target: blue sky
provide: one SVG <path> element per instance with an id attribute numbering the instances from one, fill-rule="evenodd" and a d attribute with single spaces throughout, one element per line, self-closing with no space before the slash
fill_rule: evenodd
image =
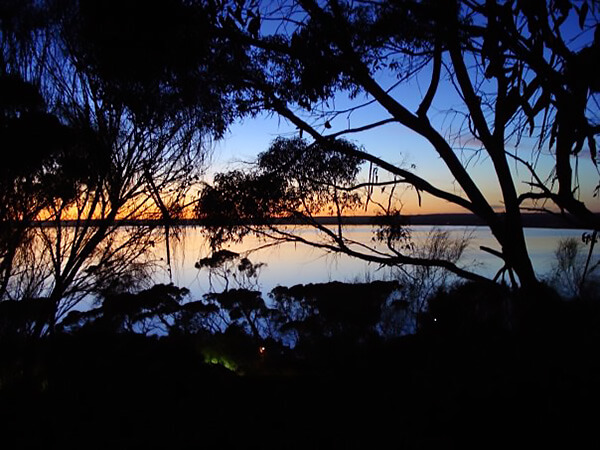
<path id="1" fill-rule="evenodd" d="M 456 193 L 460 192 L 453 182 L 453 178 L 440 158 L 426 141 L 400 125 L 392 124 L 349 136 L 350 139 L 370 152 L 390 162 L 406 167 L 414 167 L 417 174 L 436 186 Z M 252 119 L 247 119 L 232 126 L 224 139 L 215 143 L 212 165 L 209 172 L 215 172 L 242 167 L 245 162 L 250 162 L 261 152 L 267 149 L 271 141 L 278 136 L 292 136 L 298 133 L 295 127 L 279 117 L 264 114 Z M 469 165 L 469 171 L 492 206 L 501 210 L 502 206 L 495 173 L 488 159 L 483 154 L 478 158 L 474 158 Z M 401 196 L 407 214 L 423 214 L 453 212 L 465 212 L 460 208 L 441 200 L 425 196 L 420 207 L 417 202 L 418 198 L 414 192 L 410 191 Z M 582 187 L 583 198 L 593 210 L 600 211 L 600 198 L 592 198 L 592 192 L 598 181 L 598 175 L 588 155 L 580 157 L 579 174 Z M 528 172 L 521 166 L 514 165 L 514 173 L 518 188 L 525 189 L 525 182 L 529 180 Z M 376 120 L 379 115 L 376 111 L 364 111 L 362 119 L 358 114 L 352 117 L 353 126 Z M 538 167 L 542 175 L 549 175 L 553 158 L 549 156 L 542 156 Z M 332 124 L 332 131 L 336 131 L 345 125 L 346 120 L 339 116 Z M 529 156 L 533 144 L 520 146 L 520 155 Z M 450 119 L 446 117 L 446 129 L 441 129 L 447 133 Z M 367 166 L 360 177 L 367 179 Z M 463 156 L 467 158 L 471 155 L 466 151 Z M 444 115 L 439 112 L 440 123 Z"/>
<path id="2" fill-rule="evenodd" d="M 409 130 L 397 124 L 390 124 L 367 131 L 346 136 L 369 152 L 389 162 L 408 168 L 437 187 L 455 193 L 460 192 L 448 170 L 429 143 Z M 297 134 L 295 127 L 279 117 L 264 114 L 252 119 L 247 119 L 232 126 L 224 139 L 215 143 L 211 173 L 241 167 L 243 161 L 252 161 L 259 152 L 266 150 L 272 140 L 279 136 L 291 136 Z M 464 126 L 463 117 L 452 112 L 463 110 L 462 103 L 450 81 L 444 78 L 437 93 L 429 114 L 430 119 L 436 128 L 445 136 L 451 136 Z M 461 156 L 464 160 L 473 157 L 469 163 L 468 170 L 492 206 L 502 210 L 501 198 L 495 173 L 489 161 L 481 151 L 478 158 L 463 137 L 463 142 L 453 142 L 455 148 L 464 147 Z M 411 111 L 416 110 L 428 86 L 430 78 L 429 67 L 407 82 L 403 82 L 392 91 L 393 96 Z M 327 132 L 335 132 L 350 127 L 356 127 L 390 117 L 379 105 L 373 104 L 352 113 L 339 115 L 330 121 L 332 129 Z M 592 210 L 600 211 L 600 199 L 591 196 L 599 180 L 598 172 L 586 150 L 579 160 L 579 176 L 582 198 Z M 405 212 L 409 214 L 420 214 L 454 212 L 465 212 L 460 208 L 444 201 L 425 196 L 420 207 L 417 202 L 418 197 L 411 191 L 402 196 Z M 346 93 L 339 93 L 330 106 L 339 110 L 364 102 L 365 98 L 348 99 Z M 531 178 L 523 166 L 514 165 L 514 176 L 518 191 L 527 191 L 526 183 Z M 550 176 L 553 165 L 553 156 L 542 153 L 538 165 L 540 176 Z M 568 30 L 578 41 L 577 47 L 583 46 L 588 36 L 580 34 L 578 26 L 571 20 Z M 519 156 L 530 159 L 535 145 L 533 141 L 520 144 Z M 396 81 L 395 74 L 383 73 L 377 79 L 382 86 L 390 88 Z M 320 131 L 324 131 L 323 120 L 316 124 L 306 119 Z M 365 181 L 368 175 L 365 167 L 361 176 Z"/>

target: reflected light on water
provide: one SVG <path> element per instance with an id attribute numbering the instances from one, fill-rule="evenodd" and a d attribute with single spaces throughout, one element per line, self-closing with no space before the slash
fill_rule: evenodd
<path id="1" fill-rule="evenodd" d="M 274 247 L 263 248 L 250 253 L 249 258 L 254 263 L 264 263 L 259 280 L 261 290 L 266 293 L 278 285 L 289 286 L 301 283 L 320 283 L 332 281 L 340 281 L 344 282 L 382 279 L 389 275 L 389 271 L 385 268 L 341 254 L 334 254 L 302 244 L 285 243 Z M 211 290 L 207 272 L 196 269 L 194 265 L 199 259 L 210 255 L 210 248 L 200 227 L 189 227 L 184 230 L 176 243 L 172 245 L 173 257 L 173 281 L 176 285 L 189 288 L 194 299 Z M 461 237 L 465 232 L 473 234 L 470 243 L 458 265 L 481 274 L 493 277 L 502 265 L 499 259 L 488 253 L 481 251 L 478 247 L 483 246 L 499 249 L 488 228 L 482 227 L 470 227 L 448 226 L 442 228 L 450 231 L 453 237 Z M 574 237 L 580 240 L 584 230 L 539 228 L 528 228 L 525 232 L 529 250 L 535 269 L 540 276 L 547 274 L 552 268 L 556 246 L 560 239 Z M 346 233 L 349 238 L 372 246 L 373 230 L 370 226 L 353 226 L 346 227 Z M 242 244 L 230 245 L 227 249 L 238 253 L 264 246 L 265 242 L 254 237 L 247 237 Z M 433 227 L 429 226 L 412 226 L 412 235 L 415 245 L 419 245 Z M 318 231 L 307 227 L 295 229 L 306 238 L 317 238 Z M 593 254 L 598 255 L 597 247 Z"/>

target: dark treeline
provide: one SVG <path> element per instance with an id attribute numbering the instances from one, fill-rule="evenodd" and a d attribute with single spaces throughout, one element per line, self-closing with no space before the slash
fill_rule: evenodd
<path id="1" fill-rule="evenodd" d="M 3 303 L 3 318 L 0 343 L 0 390 L 2 441 L 9 445 L 60 448 L 127 448 L 134 446 L 289 448 L 356 448 L 388 446 L 391 440 L 404 448 L 472 447 L 503 448 L 518 441 L 528 445 L 597 443 L 594 406 L 600 397 L 595 375 L 600 368 L 594 352 L 600 342 L 598 302 L 582 299 L 565 303 L 549 290 L 544 298 L 533 298 L 526 292 L 511 292 L 509 288 L 468 283 L 433 296 L 419 318 L 418 332 L 400 337 L 398 330 L 407 319 L 408 304 L 396 296 L 402 288 L 395 281 L 354 284 L 333 283 L 276 288 L 271 292 L 272 305 L 267 307 L 259 292 L 239 288 L 206 295 L 203 301 L 182 302 L 186 291 L 171 285 L 159 285 L 138 294 L 106 298 L 100 307 L 86 312 L 72 312 L 50 338 L 26 340 L 8 301 Z M 159 329 L 167 332 L 159 336 L 148 336 Z"/>
<path id="2" fill-rule="evenodd" d="M 447 213 L 445 214 L 431 214 L 403 215 L 406 225 L 455 226 L 485 226 L 484 222 L 476 216 L 472 214 Z M 536 213 L 523 213 L 523 227 L 528 228 L 541 228 L 586 229 L 586 224 L 567 214 L 563 215 L 551 215 Z M 123 226 L 163 226 L 167 225 L 196 226 L 215 223 L 210 220 L 178 218 L 166 220 L 162 219 L 146 219 L 114 220 L 115 224 Z M 336 225 L 340 222 L 345 225 L 385 225 L 385 217 L 356 215 L 339 217 L 323 216 L 314 217 L 315 222 L 325 225 Z M 262 224 L 273 223 L 295 225 L 304 223 L 293 217 L 283 217 L 281 218 L 270 218 Z M 44 226 L 53 227 L 57 224 L 53 221 L 42 221 L 31 221 L 31 226 Z M 62 224 L 66 226 L 77 226 L 77 220 L 63 220 Z M 102 220 L 90 220 L 91 224 L 96 226 L 103 224 Z M 253 223 L 249 220 L 247 225 L 261 225 L 261 223 Z"/>
<path id="3" fill-rule="evenodd" d="M 359 448 L 388 445 L 391 439 L 404 448 L 483 446 L 501 449 L 517 440 L 528 445 L 548 444 L 575 445 L 597 439 L 593 406 L 600 398 L 596 377 L 599 366 L 593 355 L 600 342 L 600 305 L 595 288 L 567 301 L 550 288 L 544 292 L 471 282 L 437 287 L 431 291 L 423 287 L 427 279 L 410 286 L 396 281 L 309 284 L 274 288 L 266 298 L 255 288 L 261 266 L 234 252 L 221 251 L 196 262 L 199 269 L 208 270 L 223 289 L 209 292 L 200 300 L 190 299 L 188 290 L 171 285 L 158 285 L 135 293 L 108 294 L 93 310 L 71 311 L 50 336 L 40 339 L 35 336 L 36 320 L 44 321 L 43 303 L 0 302 L 0 391 L 2 440 L 12 445 L 61 447 L 120 448 L 143 445 L 273 448 Z"/>

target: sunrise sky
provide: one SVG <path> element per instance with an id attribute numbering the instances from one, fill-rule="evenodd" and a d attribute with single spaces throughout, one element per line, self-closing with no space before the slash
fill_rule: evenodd
<path id="1" fill-rule="evenodd" d="M 400 125 L 391 124 L 347 137 L 370 152 L 388 161 L 407 168 L 415 167 L 414 172 L 440 188 L 457 193 L 461 191 L 453 182 L 453 178 L 433 149 L 426 141 Z M 263 115 L 253 119 L 248 119 L 232 126 L 225 139 L 215 143 L 213 161 L 209 173 L 243 167 L 245 162 L 252 161 L 258 153 L 267 149 L 271 141 L 278 136 L 291 136 L 299 134 L 296 128 L 280 118 Z M 496 176 L 492 166 L 483 153 L 477 158 L 474 151 L 466 149 L 462 152 L 464 160 L 473 157 L 468 166 L 470 172 L 492 206 L 499 210 L 503 209 Z M 418 204 L 418 197 L 413 190 L 408 190 L 402 197 L 404 214 L 462 213 L 467 211 L 446 201 L 423 195 L 420 208 Z M 598 173 L 591 160 L 588 153 L 580 157 L 579 176 L 582 187 L 582 198 L 593 211 L 600 211 L 600 199 L 592 196 L 594 188 L 598 183 Z M 354 127 L 379 120 L 383 117 L 382 112 L 375 107 L 370 107 L 359 113 L 352 115 L 349 124 Z M 442 110 L 433 114 L 432 120 L 437 120 L 442 131 L 449 133 L 460 125 L 458 117 L 453 122 L 451 115 Z M 513 165 L 517 189 L 526 190 L 525 182 L 529 181 L 529 175 L 523 166 Z M 538 166 L 541 175 L 548 176 L 552 166 L 552 157 L 542 154 Z M 332 133 L 349 125 L 344 115 L 332 120 Z M 534 143 L 526 143 L 519 146 L 519 155 L 529 160 Z M 366 164 L 361 175 L 362 181 L 368 178 L 368 168 Z M 451 93 L 446 93 L 447 99 L 451 98 Z M 376 212 L 370 208 L 369 213 Z"/>
<path id="2" fill-rule="evenodd" d="M 367 151 L 389 162 L 408 168 L 437 187 L 455 193 L 461 193 L 451 175 L 430 144 L 409 130 L 396 123 L 360 133 L 345 136 Z M 444 74 L 428 115 L 432 123 L 442 135 L 450 139 L 454 148 L 462 148 L 461 159 L 468 162 L 468 169 L 477 184 L 492 206 L 499 211 L 503 208 L 496 175 L 491 164 L 483 152 L 476 154 L 477 142 L 469 142 L 469 133 L 459 137 L 458 131 L 467 129 L 463 116 L 455 112 L 464 110 L 464 105 L 446 74 Z M 279 117 L 263 114 L 254 119 L 247 119 L 232 126 L 225 139 L 215 144 L 213 162 L 208 174 L 242 166 L 241 161 L 252 161 L 257 154 L 267 149 L 271 141 L 278 136 L 291 136 L 299 134 L 297 128 Z M 409 81 L 404 81 L 391 91 L 391 95 L 410 110 L 416 111 L 428 87 L 431 75 L 429 66 Z M 357 127 L 389 118 L 389 114 L 375 103 L 351 113 L 340 114 L 334 118 L 329 117 L 332 127 L 327 134 L 337 132 L 349 127 Z M 599 172 L 592 162 L 586 145 L 579 161 L 580 198 L 594 211 L 600 212 L 600 198 L 593 196 L 593 192 L 599 181 Z M 421 207 L 415 192 L 411 189 L 402 196 L 403 212 L 407 214 L 421 214 L 465 212 L 461 207 L 423 194 Z M 576 50 L 587 46 L 593 37 L 593 27 L 581 30 L 576 17 L 573 13 L 561 27 L 564 39 Z M 529 161 L 537 160 L 538 174 L 543 178 L 552 176 L 553 158 L 547 150 L 539 156 L 534 152 L 537 142 L 523 140 L 517 150 L 519 156 Z M 350 101 L 345 93 L 339 93 L 329 105 L 330 109 L 343 110 L 364 102 L 369 99 L 359 97 Z M 531 177 L 523 166 L 513 165 L 513 174 L 519 193 L 529 190 L 526 183 Z M 379 72 L 376 79 L 383 88 L 390 88 L 398 81 L 396 72 Z M 264 22 L 262 33 L 281 31 L 274 23 Z M 324 119 L 316 123 L 309 117 L 303 118 L 318 130 L 324 132 Z M 364 165 L 361 181 L 368 180 L 368 166 Z M 507 150 L 514 151 L 514 147 L 507 146 Z"/>

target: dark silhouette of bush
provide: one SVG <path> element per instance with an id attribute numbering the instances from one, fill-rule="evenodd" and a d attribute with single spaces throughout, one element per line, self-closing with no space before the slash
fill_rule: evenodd
<path id="1" fill-rule="evenodd" d="M 0 339 L 19 339 L 38 336 L 36 331 L 40 325 L 48 323 L 49 317 L 54 313 L 50 303 L 44 298 L 27 298 L 18 301 L 14 300 L 6 300 L 0 302 Z"/>
<path id="2" fill-rule="evenodd" d="M 244 331 L 251 336 L 257 344 L 268 334 L 268 322 L 272 315 L 272 310 L 267 307 L 260 292 L 246 289 L 233 289 L 218 293 L 209 293 L 204 296 L 207 301 L 218 306 L 220 310 L 227 314 L 228 328 L 234 326 Z"/>
<path id="3" fill-rule="evenodd" d="M 552 291 L 537 293 L 467 284 L 432 298 L 427 317 L 439 318 L 426 328 L 425 315 L 418 334 L 385 340 L 372 338 L 384 300 L 377 300 L 399 286 L 385 283 L 361 284 L 326 283 L 324 290 L 314 285 L 278 289 L 281 301 L 311 313 L 291 326 L 303 334 L 296 348 L 284 348 L 278 340 L 262 339 L 259 345 L 243 323 L 231 323 L 223 332 L 175 333 L 160 337 L 137 334 L 114 327 L 95 327 L 102 317 L 92 318 L 80 329 L 16 345 L 0 339 L 0 439 L 12 448 L 55 444 L 64 447 L 76 442 L 90 448 L 111 448 L 136 446 L 286 448 L 380 448 L 392 441 L 403 448 L 421 448 L 434 445 L 460 449 L 470 444 L 507 446 L 516 438 L 548 443 L 562 430 L 572 430 L 576 439 L 595 429 L 595 416 L 584 407 L 600 399 L 595 376 L 600 365 L 593 356 L 599 341 L 591 332 L 590 306 L 577 302 L 557 301 L 552 316 L 542 316 Z M 140 310 L 145 314 L 175 303 L 190 314 L 217 314 L 216 304 L 176 302 L 179 288 L 162 285 L 126 299 L 123 305 L 106 304 L 111 318 L 135 317 Z M 506 330 L 505 313 L 496 306 L 508 298 L 519 323 Z M 557 329 L 555 318 L 568 322 L 582 324 L 579 330 Z M 522 330 L 535 318 L 548 326 L 527 334 Z M 347 298 L 350 304 L 333 309 Z M 347 294 L 354 287 L 358 294 Z"/>
<path id="4" fill-rule="evenodd" d="M 424 333 L 431 333 L 441 335 L 473 335 L 487 333 L 498 333 L 510 331 L 514 324 L 512 297 L 510 290 L 505 286 L 488 283 L 469 282 L 454 287 L 446 291 L 439 291 L 427 300 L 427 310 L 419 316 L 419 332 Z"/>
<path id="5" fill-rule="evenodd" d="M 114 333 L 126 332 L 133 333 L 137 332 L 143 334 L 158 330 L 164 333 L 172 327 L 175 314 L 180 311 L 180 304 L 189 291 L 185 288 L 180 288 L 173 285 L 157 284 L 150 288 L 136 293 L 127 292 L 107 295 L 104 299 L 100 307 L 87 311 L 71 311 L 61 323 L 60 328 L 64 331 L 88 330 L 93 332 Z"/>
<path id="6" fill-rule="evenodd" d="M 220 310 L 218 306 L 214 304 L 207 303 L 201 300 L 189 302 L 182 305 L 177 314 L 175 322 L 169 331 L 169 335 L 197 335 L 212 334 L 219 330 L 219 322 L 217 318 Z"/>
<path id="7" fill-rule="evenodd" d="M 469 282 L 454 287 L 448 290 L 438 292 L 427 301 L 427 310 L 419 316 L 419 333 L 425 335 L 434 335 L 448 337 L 458 337 L 476 340 L 485 337 L 502 337 L 541 341 L 546 340 L 566 342 L 584 336 L 595 339 L 599 336 L 600 314 L 600 304 L 590 298 L 562 299 L 552 287 L 542 284 L 534 288 L 523 288 L 512 290 L 505 286 L 486 283 L 482 284 Z"/>
<path id="8" fill-rule="evenodd" d="M 392 293 L 400 287 L 397 282 L 376 281 L 371 283 L 349 283 L 333 282 L 318 284 L 297 285 L 289 288 L 280 286 L 273 289 L 270 295 L 275 303 L 275 308 L 280 312 L 282 323 L 281 331 L 293 334 L 299 352 L 313 353 L 325 350 L 325 345 L 329 345 L 334 341 L 343 346 L 353 347 L 378 338 L 376 327 L 381 317 L 382 309 Z"/>

